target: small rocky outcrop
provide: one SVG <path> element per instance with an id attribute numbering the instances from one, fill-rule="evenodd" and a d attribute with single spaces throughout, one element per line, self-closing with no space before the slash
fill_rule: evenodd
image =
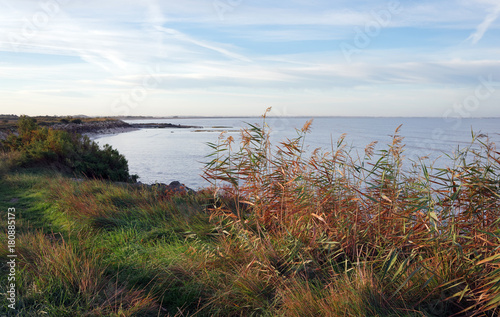
<path id="1" fill-rule="evenodd" d="M 159 183 L 152 185 L 149 186 L 154 187 L 158 190 L 168 193 L 173 193 L 177 194 L 178 193 L 183 194 L 192 193 L 196 192 L 194 190 L 186 186 L 178 181 L 173 181 L 168 185 L 163 183 Z"/>
<path id="2" fill-rule="evenodd" d="M 97 134 L 118 133 L 136 129 L 131 125 L 127 123 L 120 120 L 110 120 L 108 121 L 82 122 L 83 123 L 64 123 L 53 125 L 52 128 L 57 129 L 64 130 L 70 132 L 82 134 L 86 134 L 93 133 Z"/>
<path id="3" fill-rule="evenodd" d="M 126 187 L 130 186 L 140 188 L 146 188 L 152 190 L 154 190 L 159 193 L 168 194 L 193 194 L 197 192 L 178 181 L 173 181 L 168 185 L 164 183 L 146 184 L 139 181 L 134 183 L 120 182 L 112 182 L 116 185 Z M 81 178 L 71 178 L 75 182 L 81 182 L 85 179 Z"/>

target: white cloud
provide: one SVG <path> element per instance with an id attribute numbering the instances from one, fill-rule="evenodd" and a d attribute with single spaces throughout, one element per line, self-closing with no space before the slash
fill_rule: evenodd
<path id="1" fill-rule="evenodd" d="M 476 31 L 472 34 L 471 34 L 467 40 L 471 40 L 472 44 L 477 44 L 482 38 L 493 22 L 499 17 L 500 13 L 500 4 L 497 4 L 493 9 L 493 11 L 488 14 L 484 19 L 482 23 L 477 26 Z"/>

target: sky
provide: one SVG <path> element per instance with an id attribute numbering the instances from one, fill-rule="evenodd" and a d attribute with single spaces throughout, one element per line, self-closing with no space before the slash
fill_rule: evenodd
<path id="1" fill-rule="evenodd" d="M 272 107 L 271 115 L 282 116 L 421 116 L 444 117 L 500 117 L 500 2 L 496 0 L 403 0 L 375 1 L 293 0 L 281 1 L 241 0 L 119 0 L 28 0 L 0 0 L 0 113 L 36 115 L 67 115 L 118 116 L 122 115 L 183 116 L 250 116 L 263 114 L 266 108 Z"/>

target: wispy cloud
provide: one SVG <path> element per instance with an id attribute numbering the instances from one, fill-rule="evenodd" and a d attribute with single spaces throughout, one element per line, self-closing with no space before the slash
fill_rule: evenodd
<path id="1" fill-rule="evenodd" d="M 390 103 L 400 105 L 411 99 L 414 104 L 432 104 L 434 108 L 448 96 L 461 89 L 476 85 L 479 77 L 500 73 L 498 35 L 491 31 L 500 12 L 497 0 L 439 0 L 399 1 L 403 9 L 400 14 L 392 15 L 391 21 L 378 31 L 374 14 L 388 10 L 388 2 L 315 0 L 269 1 L 221 1 L 232 6 L 221 21 L 212 0 L 161 1 L 157 0 L 131 1 L 107 0 L 71 1 L 33 31 L 32 23 L 47 13 L 37 0 L 0 0 L 0 105 L 10 103 L 38 104 L 38 98 L 45 96 L 43 106 L 66 105 L 90 107 L 103 112 L 109 111 L 111 101 L 141 86 L 150 69 L 159 69 L 155 74 L 161 81 L 145 102 L 159 113 L 166 104 L 181 105 L 187 109 L 200 109 L 203 105 L 214 114 L 223 112 L 218 104 L 226 103 L 224 111 L 240 104 L 238 98 L 251 109 L 250 103 L 281 102 L 302 109 L 306 103 L 308 113 L 321 109 L 325 115 L 333 102 L 364 114 L 368 104 L 383 107 Z M 363 50 L 352 64 L 347 64 L 338 44 L 342 42 L 363 46 Z M 471 33 L 469 40 L 473 44 L 481 40 L 489 45 L 480 49 L 472 45 L 459 45 Z M 16 50 L 9 40 L 13 38 L 21 39 Z M 490 12 L 485 19 L 484 7 L 495 8 Z M 137 107 L 137 115 L 146 109 Z M 244 112 L 235 107 L 233 113 Z M 206 106 L 208 95 L 211 107 Z"/>
<path id="2" fill-rule="evenodd" d="M 475 32 L 469 36 L 467 40 L 471 40 L 472 44 L 476 44 L 479 42 L 490 27 L 493 22 L 499 17 L 500 13 L 500 4 L 497 4 L 493 11 L 488 14 L 485 18 L 482 23 L 478 25 Z"/>
<path id="3" fill-rule="evenodd" d="M 173 36 L 173 37 L 182 41 L 190 43 L 204 48 L 215 51 L 227 57 L 243 61 L 250 62 L 250 59 L 240 54 L 235 53 L 230 51 L 215 44 L 210 42 L 196 39 L 188 35 L 171 28 L 157 27 L 157 29 L 168 34 Z"/>

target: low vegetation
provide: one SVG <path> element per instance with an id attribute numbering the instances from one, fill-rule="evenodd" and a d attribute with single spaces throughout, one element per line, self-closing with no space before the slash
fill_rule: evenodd
<path id="1" fill-rule="evenodd" d="M 68 173 L 72 173 L 78 176 L 84 175 L 90 178 L 100 178 L 115 181 L 135 181 L 136 177 L 129 175 L 128 163 L 124 156 L 107 144 L 101 149 L 99 145 L 85 136 L 60 130 L 39 126 L 33 118 L 22 116 L 17 123 L 17 134 L 11 133 L 0 145 L 10 158 L 9 164 L 22 167 L 49 166 Z"/>
<path id="2" fill-rule="evenodd" d="M 95 179 L 76 181 L 45 169 L 5 169 L 0 185 L 2 210 L 15 206 L 18 211 L 16 249 L 18 256 L 16 314 L 20 316 L 77 316 L 452 316 L 495 316 L 499 314 L 500 292 L 500 153 L 483 137 L 474 137 L 471 146 L 452 155 L 453 164 L 445 168 L 430 167 L 424 159 L 413 163 L 413 168 L 403 169 L 404 151 L 403 140 L 397 131 L 387 149 L 374 153 L 374 144 L 369 145 L 361 157 L 347 149 L 343 137 L 327 152 L 305 150 L 305 139 L 311 123 L 298 130 L 298 137 L 273 146 L 269 140 L 270 131 L 265 123 L 241 130 L 241 140 L 222 137 L 217 144 L 210 144 L 213 150 L 203 174 L 214 186 L 194 193 L 161 191 L 161 187 L 121 184 Z M 0 238 L 0 263 L 4 282 L 7 271 L 7 238 L 3 234 Z M 0 298 L 2 312 L 9 313 L 6 299 Z M 0 292 L 6 294 L 6 285 L 1 283 Z M 0 226 L 6 231 L 6 220 Z"/>
<path id="3" fill-rule="evenodd" d="M 76 117 L 68 116 L 62 117 L 54 116 L 50 116 L 36 116 L 30 117 L 36 121 L 38 125 L 47 127 L 51 127 L 60 123 L 87 123 L 109 121 L 116 121 L 116 118 L 108 117 L 88 117 L 84 116 Z M 0 131 L 9 131 L 13 129 L 16 129 L 19 119 L 23 118 L 23 116 L 11 115 L 0 115 Z"/>

